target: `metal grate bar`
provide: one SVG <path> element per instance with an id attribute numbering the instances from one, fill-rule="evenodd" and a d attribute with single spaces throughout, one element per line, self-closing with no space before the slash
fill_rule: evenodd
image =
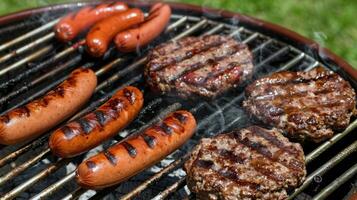
<path id="1" fill-rule="evenodd" d="M 0 167 L 1 167 L 17 158 L 21 155 L 29 151 L 34 148 L 39 146 L 45 143 L 46 140 L 47 142 L 47 137 L 40 137 L 42 138 L 38 139 L 31 143 L 17 150 L 6 156 L 0 160 Z"/>
<path id="2" fill-rule="evenodd" d="M 6 200 L 15 198 L 16 196 L 30 187 L 35 183 L 44 178 L 55 171 L 69 162 L 69 160 L 65 159 L 60 160 L 60 161 L 50 165 L 50 166 L 26 181 L 9 192 L 3 195 L 0 199 L 1 200 Z"/>
<path id="3" fill-rule="evenodd" d="M 315 196 L 314 196 L 313 200 L 323 200 L 325 199 L 335 191 L 340 186 L 357 174 L 357 164 L 354 165 L 339 177 L 327 186 L 322 190 Z"/>
<path id="4" fill-rule="evenodd" d="M 15 63 L 10 65 L 7 67 L 1 69 L 0 72 L 0 76 L 1 76 L 7 73 L 11 70 L 15 69 L 26 63 L 31 61 L 47 53 L 52 50 L 53 50 L 53 45 L 48 45 L 38 51 L 37 51 L 29 56 Z"/>
<path id="5" fill-rule="evenodd" d="M 45 149 L 45 150 L 38 154 L 38 155 L 22 164 L 23 165 L 18 166 L 11 171 L 6 173 L 6 174 L 1 177 L 0 178 L 0 186 L 4 184 L 6 182 L 13 178 L 19 174 L 24 171 L 28 168 L 35 164 L 49 153 L 50 151 L 49 149 Z"/>
<path id="6" fill-rule="evenodd" d="M 29 90 L 29 88 L 33 87 L 39 83 L 47 79 L 52 76 L 54 76 L 61 72 L 61 71 L 69 68 L 72 67 L 79 62 L 83 58 L 81 57 L 83 56 L 79 55 L 74 58 L 63 64 L 57 67 L 53 70 L 46 74 L 34 80 L 20 88 L 15 90 L 7 95 L 0 98 L 0 105 L 2 105 L 10 99 L 14 98 L 19 95 Z"/>
<path id="7" fill-rule="evenodd" d="M 34 48 L 42 43 L 47 42 L 54 38 L 55 34 L 53 33 L 51 33 L 47 35 L 36 40 L 35 41 L 28 44 L 9 53 L 5 55 L 0 57 L 0 63 L 2 63 L 16 56 L 26 52 L 26 51 L 33 50 L 34 50 Z"/>
<path id="8" fill-rule="evenodd" d="M 84 44 L 84 40 L 81 40 L 81 41 L 62 51 L 56 54 L 56 55 L 41 63 L 32 68 L 28 69 L 23 73 L 19 74 L 15 77 L 11 79 L 6 82 L 0 84 L 0 89 L 7 88 L 8 86 L 17 82 L 28 76 L 33 74 L 41 70 L 45 67 L 52 63 L 53 63 L 69 55 L 80 47 L 83 42 Z M 16 68 L 29 61 L 33 60 L 33 58 L 30 58 L 34 56 L 38 57 L 40 56 L 44 53 L 41 50 L 21 60 L 14 64 L 12 65 L 16 66 L 14 68 Z M 8 68 L 3 69 L 8 71 Z M 10 66 L 9 68 L 13 68 L 14 67 Z"/>
<path id="9" fill-rule="evenodd" d="M 331 159 L 323 165 L 308 176 L 303 184 L 293 192 L 289 198 L 289 199 L 293 199 L 295 197 L 310 185 L 314 178 L 315 177 L 324 175 L 325 173 L 331 169 L 336 165 L 339 163 L 349 155 L 356 151 L 357 149 L 357 141 L 355 141 L 355 142 L 346 148 Z"/>
<path id="10" fill-rule="evenodd" d="M 171 185 L 163 191 L 161 191 L 158 195 L 151 199 L 153 200 L 157 200 L 164 199 L 171 194 L 177 190 L 177 189 L 182 187 L 185 186 L 185 177 L 181 178 L 178 181 Z"/>
<path id="11" fill-rule="evenodd" d="M 39 33 L 43 32 L 52 28 L 59 20 L 60 19 L 56 19 L 54 20 L 49 22 L 42 26 L 27 33 L 10 41 L 5 43 L 0 46 L 0 51 L 2 51 L 18 43 L 36 35 Z"/>
<path id="12" fill-rule="evenodd" d="M 166 174 L 180 165 L 188 158 L 188 154 L 185 155 L 179 159 L 174 161 L 154 175 L 145 181 L 129 193 L 128 193 L 120 198 L 122 200 L 129 200 L 133 198 L 137 195 L 143 191 L 151 184 L 158 180 L 164 175 L 166 175 Z"/>
<path id="13" fill-rule="evenodd" d="M 180 39 L 197 31 L 200 29 L 202 29 L 200 28 L 208 23 L 208 20 L 204 19 L 203 20 L 199 22 L 193 26 L 189 29 L 173 38 L 172 40 L 175 40 L 173 41 Z"/>
<path id="14" fill-rule="evenodd" d="M 331 147 L 333 145 L 344 137 L 348 134 L 352 132 L 357 126 L 357 120 L 355 120 L 341 133 L 339 133 L 333 136 L 332 138 L 320 145 L 310 153 L 306 156 L 305 161 L 308 164 L 315 159 L 321 154 Z"/>
<path id="15" fill-rule="evenodd" d="M 53 192 L 57 191 L 56 188 L 58 188 L 65 184 L 71 180 L 75 177 L 75 172 L 68 174 L 63 178 L 59 181 L 51 185 L 44 190 L 40 193 L 31 198 L 31 200 L 37 200 L 45 198 L 45 197 L 50 195 L 54 193 Z"/>

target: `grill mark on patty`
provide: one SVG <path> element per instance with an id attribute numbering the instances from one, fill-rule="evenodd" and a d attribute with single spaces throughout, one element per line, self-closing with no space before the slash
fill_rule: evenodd
<path id="1" fill-rule="evenodd" d="M 129 155 L 133 158 L 135 158 L 137 154 L 137 152 L 136 148 L 129 143 L 125 141 L 122 143 L 122 144 L 127 151 Z"/>
<path id="2" fill-rule="evenodd" d="M 212 77 L 207 77 L 207 80 L 206 78 L 205 82 L 207 89 L 214 90 L 219 90 L 220 88 L 221 83 L 223 82 L 227 83 L 224 81 L 220 81 L 218 86 L 216 85 L 215 84 L 217 80 L 218 78 L 218 81 L 221 77 L 225 77 L 226 78 L 230 76 L 232 72 L 233 75 L 238 77 L 239 78 L 230 79 L 229 77 L 228 81 L 232 80 L 235 82 L 239 82 L 243 71 L 240 69 L 242 69 L 241 65 L 238 64 L 240 63 L 231 63 L 227 66 L 229 67 L 224 71 Z M 210 82 L 213 84 L 206 84 Z M 228 83 L 226 84 L 230 84 L 232 83 Z M 236 69 L 237 68 L 239 69 Z"/>
<path id="3" fill-rule="evenodd" d="M 224 149 L 219 149 L 218 152 L 219 155 L 226 159 L 230 160 L 231 162 L 243 164 L 245 160 L 245 158 L 244 158 L 239 155 L 235 155 L 233 152 L 233 151 L 228 150 Z"/>
<path id="4" fill-rule="evenodd" d="M 150 68 L 150 70 L 154 71 L 158 71 L 161 67 L 165 66 L 182 61 L 183 60 L 191 58 L 187 56 L 191 55 L 186 52 L 189 51 L 193 51 L 193 49 L 202 49 L 202 41 L 192 37 L 187 37 L 176 42 L 172 42 L 169 44 L 163 45 L 163 49 L 160 47 L 156 48 L 156 51 L 159 52 L 160 56 L 154 55 L 153 54 L 151 58 L 151 62 L 149 62 Z M 204 36 L 202 39 L 203 41 L 209 43 L 204 46 L 203 47 L 212 47 L 218 45 L 223 42 L 227 38 L 216 37 L 212 38 L 208 36 Z M 167 51 L 172 47 L 170 46 L 174 46 L 171 51 Z M 185 55 L 180 55 L 181 53 Z M 164 52 L 161 51 L 164 49 Z M 179 52 L 176 51 L 179 50 Z M 192 54 L 191 57 L 193 56 Z"/>
<path id="5" fill-rule="evenodd" d="M 261 85 L 260 87 L 264 88 L 261 92 L 258 88 L 258 94 L 253 95 L 249 93 L 252 91 L 248 91 L 248 97 L 253 98 L 258 101 L 261 100 L 269 100 L 279 98 L 283 98 L 287 97 L 292 98 L 303 97 L 310 93 L 312 93 L 316 95 L 330 93 L 335 92 L 339 89 L 343 91 L 347 86 L 347 85 L 339 81 L 337 83 L 334 75 L 335 80 L 330 80 L 331 78 L 330 76 L 329 80 L 325 80 L 324 78 L 314 82 L 314 83 L 316 87 L 313 87 L 310 91 L 309 84 L 311 83 L 302 84 L 304 85 L 299 85 L 298 88 L 306 88 L 306 90 L 301 91 L 297 91 L 296 86 L 295 84 L 287 84 L 285 85 L 281 84 L 273 85 L 276 87 L 271 87 L 268 83 L 268 87 Z M 325 87 L 325 83 L 329 83 L 327 87 Z M 276 95 L 275 96 L 276 93 L 281 93 Z M 338 74 L 333 74 L 336 75 Z"/>
<path id="6" fill-rule="evenodd" d="M 280 149 L 284 151 L 292 154 L 296 156 L 299 156 L 299 152 L 294 148 L 290 148 L 293 146 L 285 146 L 285 144 L 279 140 L 280 139 L 273 135 L 268 131 L 263 129 L 257 126 L 253 126 L 246 128 L 251 132 L 249 133 L 255 134 L 265 139 Z"/>
<path id="7" fill-rule="evenodd" d="M 333 72 L 325 70 L 323 67 L 317 67 L 315 70 L 318 75 L 317 76 L 307 77 L 307 78 L 302 76 L 307 72 L 301 72 L 298 74 L 293 74 L 292 75 L 290 71 L 285 71 L 276 73 L 275 75 L 264 78 L 261 79 L 255 82 L 254 85 L 255 87 L 259 87 L 263 85 L 283 85 L 301 83 L 305 83 L 314 82 L 320 79 L 324 78 L 328 78 L 332 76 L 335 76 Z M 287 77 L 293 77 L 291 78 L 285 78 Z"/>
<path id="8" fill-rule="evenodd" d="M 201 156 L 199 155 L 198 155 L 196 160 L 195 160 L 193 165 L 195 165 L 199 167 L 212 170 L 216 175 L 226 178 L 234 182 L 238 185 L 243 186 L 248 186 L 252 189 L 258 190 L 260 187 L 260 185 L 246 180 L 240 179 L 239 176 L 233 169 L 229 168 L 225 170 L 221 170 L 226 168 L 223 168 L 220 170 L 215 169 L 213 166 L 214 166 L 214 162 L 210 160 L 205 160 L 197 159 Z M 202 154 L 201 150 L 198 154 Z"/>
<path id="9" fill-rule="evenodd" d="M 211 49 L 222 45 L 221 41 L 214 41 L 214 42 L 207 45 L 203 46 L 203 48 L 196 49 L 194 48 L 190 50 L 186 51 L 185 55 L 181 57 L 172 59 L 169 62 L 156 64 L 152 65 L 151 70 L 154 71 L 158 71 L 163 69 L 171 65 L 174 65 L 179 63 L 185 60 L 192 58 L 192 57 L 201 53 L 209 51 Z M 168 58 L 172 58 L 172 56 L 173 55 L 169 54 Z"/>
<path id="10" fill-rule="evenodd" d="M 249 148 L 257 152 L 263 156 L 267 158 L 273 162 L 276 162 L 284 166 L 290 171 L 294 173 L 297 173 L 298 171 L 295 166 L 291 166 L 291 164 L 279 161 L 277 158 L 275 158 L 266 146 L 258 142 L 256 142 L 252 141 L 247 138 L 241 139 L 240 137 L 240 133 L 236 132 L 233 132 L 233 134 L 231 134 L 236 141 Z"/>
<path id="11" fill-rule="evenodd" d="M 226 47 L 225 47 L 227 52 L 224 54 L 216 57 L 210 58 L 203 62 L 199 61 L 195 63 L 190 63 L 186 66 L 185 66 L 183 71 L 181 72 L 175 72 L 178 73 L 173 76 L 175 77 L 173 77 L 168 80 L 169 82 L 179 78 L 180 77 L 185 73 L 193 69 L 198 69 L 203 67 L 207 64 L 210 64 L 206 62 L 210 60 L 212 60 L 210 62 L 214 61 L 219 58 L 222 57 L 224 58 L 228 55 L 232 54 L 240 50 L 238 49 L 241 48 L 241 45 L 237 44 L 234 43 L 233 45 L 229 44 L 228 45 L 230 46 Z M 221 50 L 227 43 L 220 43 L 219 45 L 211 48 L 209 48 L 205 51 L 195 54 L 196 55 L 205 55 L 213 53 L 215 51 Z M 166 69 L 170 67 L 178 65 L 184 61 L 186 60 L 182 60 L 182 61 L 168 65 L 166 67 L 156 71 L 156 72 L 161 71 L 161 72 Z M 230 51 L 227 50 L 228 48 Z M 193 57 L 192 55 L 191 59 Z"/>
<path id="12" fill-rule="evenodd" d="M 245 61 L 243 58 L 241 62 L 232 62 L 225 65 L 225 69 L 218 73 L 210 72 L 205 76 L 203 80 L 192 82 L 194 81 L 188 81 L 188 78 L 190 74 L 195 72 L 201 69 L 206 67 L 207 69 L 207 65 L 211 66 L 218 65 L 220 61 L 224 61 L 231 58 L 228 58 L 240 51 L 238 49 L 237 51 L 233 51 L 223 56 L 212 58 L 214 59 L 209 59 L 204 63 L 200 63 L 200 65 L 184 72 L 179 77 L 175 78 L 176 80 L 174 81 L 182 81 L 189 85 L 200 86 L 204 85 L 207 81 L 209 79 L 213 77 L 216 77 L 227 72 L 227 70 L 231 70 L 232 69 L 238 65 L 246 64 L 250 62 L 251 61 Z M 240 45 L 235 45 L 238 46 Z"/>

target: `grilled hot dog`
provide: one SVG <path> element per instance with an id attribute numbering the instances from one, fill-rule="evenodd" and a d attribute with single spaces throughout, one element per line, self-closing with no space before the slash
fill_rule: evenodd
<path id="1" fill-rule="evenodd" d="M 118 33 L 136 24 L 138 24 L 144 20 L 144 16 L 143 12 L 139 9 L 134 8 L 118 14 L 109 17 L 102 20 L 94 25 L 91 29 L 87 35 L 86 39 L 87 49 L 90 54 L 95 57 L 103 56 L 107 49 L 109 44 L 115 36 Z"/>
<path id="2" fill-rule="evenodd" d="M 85 7 L 76 12 L 71 13 L 61 19 L 56 25 L 54 29 L 56 37 L 60 40 L 64 42 L 72 41 L 76 36 L 80 33 L 91 27 L 92 25 L 101 20 L 110 16 L 124 11 L 128 9 L 128 7 L 125 3 L 119 2 L 114 2 L 109 4 L 100 4 L 95 6 L 91 6 Z"/>
<path id="3" fill-rule="evenodd" d="M 10 111 L 0 117 L 0 143 L 8 145 L 23 142 L 34 138 L 38 136 L 61 122 L 76 112 L 91 96 L 96 86 L 97 82 L 96 76 L 92 70 L 80 68 L 72 72 L 68 79 L 42 97 L 31 102 L 23 106 Z"/>
<path id="4" fill-rule="evenodd" d="M 143 95 L 140 90 L 134 87 L 128 86 L 115 93 L 112 98 L 96 110 L 93 112 L 75 121 L 69 123 L 54 132 L 51 136 L 49 141 L 49 145 L 52 151 L 58 156 L 67 158 L 75 156 L 89 150 L 104 141 L 112 137 L 127 125 L 136 117 L 143 105 Z"/>
<path id="5" fill-rule="evenodd" d="M 186 111 L 176 111 L 167 116 L 164 120 L 148 128 L 141 133 L 134 135 L 119 143 L 111 147 L 106 151 L 92 157 L 81 163 L 77 169 L 76 180 L 82 187 L 94 189 L 99 189 L 117 184 L 128 179 L 143 170 L 153 165 L 174 151 L 187 141 L 194 133 L 196 126 L 196 121 L 192 114 Z"/>
<path id="6" fill-rule="evenodd" d="M 115 38 L 115 43 L 118 50 L 124 52 L 128 52 L 135 51 L 136 49 L 146 45 L 159 35 L 165 28 L 170 19 L 171 14 L 171 10 L 168 4 L 158 3 L 153 5 L 150 11 L 148 18 L 146 18 L 144 22 L 137 27 L 119 33 Z"/>

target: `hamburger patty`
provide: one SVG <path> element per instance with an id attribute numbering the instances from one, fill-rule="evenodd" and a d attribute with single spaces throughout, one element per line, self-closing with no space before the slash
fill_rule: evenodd
<path id="1" fill-rule="evenodd" d="M 258 119 L 267 124 L 283 130 L 287 133 L 289 137 L 301 139 L 307 138 L 317 142 L 324 140 L 333 136 L 334 131 L 344 130 L 348 126 L 351 116 L 355 113 L 356 97 L 355 92 L 348 82 L 337 74 L 322 67 L 318 67 L 308 72 L 290 72 L 288 71 L 275 73 L 269 76 L 257 80 L 247 87 L 245 93 L 246 99 L 243 103 L 243 107 L 250 113 Z"/>
<path id="2" fill-rule="evenodd" d="M 185 98 L 198 96 L 208 98 L 213 98 L 222 93 L 230 89 L 238 86 L 245 80 L 251 77 L 253 66 L 251 53 L 246 45 L 238 42 L 231 37 L 216 35 L 196 37 L 187 37 L 177 41 L 173 41 L 160 45 L 152 50 L 149 54 L 148 59 L 148 63 L 145 69 L 145 74 L 147 82 L 154 91 L 178 95 Z"/>
<path id="3" fill-rule="evenodd" d="M 203 199 L 225 200 L 246 199 L 287 199 L 287 188 L 294 188 L 300 185 L 306 176 L 306 172 L 302 147 L 296 143 L 292 143 L 279 132 L 275 129 L 269 130 L 256 126 L 252 126 L 247 128 L 209 138 L 202 139 L 193 151 L 191 156 L 184 166 L 187 176 L 187 185 L 192 192 L 196 193 L 198 198 Z"/>

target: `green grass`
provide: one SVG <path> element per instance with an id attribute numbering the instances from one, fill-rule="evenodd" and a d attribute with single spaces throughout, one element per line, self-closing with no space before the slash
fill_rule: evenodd
<path id="1" fill-rule="evenodd" d="M 318 42 L 323 46 L 328 48 L 348 61 L 352 65 L 357 69 L 357 5 L 356 0 L 323 0 L 319 1 L 303 0 L 272 0 L 268 1 L 236 0 L 178 0 L 178 1 L 211 7 L 224 9 L 242 13 L 252 16 L 284 26 Z M 41 6 L 61 2 L 66 2 L 66 0 L 1 0 L 0 5 L 0 15 L 27 8 Z"/>

